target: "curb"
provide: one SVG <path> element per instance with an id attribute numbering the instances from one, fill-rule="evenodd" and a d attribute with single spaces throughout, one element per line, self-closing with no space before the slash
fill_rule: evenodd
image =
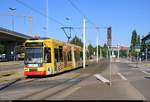
<path id="1" fill-rule="evenodd" d="M 10 72 L 9 71 L 7 72 L 1 72 L 0 74 L 0 78 L 9 76 L 15 74 L 15 72 L 14 71 Z"/>
<path id="2" fill-rule="evenodd" d="M 0 87 L 0 91 L 4 89 L 17 82 L 18 81 L 25 79 L 23 78 L 25 77 L 20 78 L 22 77 L 15 79 L 13 81 L 6 83 L 1 84 Z"/>
<path id="3" fill-rule="evenodd" d="M 8 87 L 18 81 L 22 79 L 20 78 L 16 79 L 14 81 L 10 82 L 9 82 L 6 84 L 7 83 L 0 85 L 0 91 Z"/>
<path id="4" fill-rule="evenodd" d="M 0 65 L 5 65 L 3 66 L 7 65 L 5 66 L 10 65 L 18 65 L 22 63 L 22 61 L 17 61 L 11 62 L 7 61 L 9 62 L 0 62 Z"/>

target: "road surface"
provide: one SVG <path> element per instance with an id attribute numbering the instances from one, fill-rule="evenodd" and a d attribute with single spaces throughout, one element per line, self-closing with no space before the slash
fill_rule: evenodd
<path id="1" fill-rule="evenodd" d="M 150 83 L 150 79 L 149 75 L 150 69 L 141 67 L 136 68 L 134 64 L 125 59 L 121 59 L 120 62 L 112 62 L 111 65 L 111 78 L 110 75 L 110 70 L 109 61 L 107 60 L 100 61 L 98 64 L 94 63 L 88 66 L 87 65 L 85 69 L 82 68 L 58 75 L 54 76 L 49 76 L 45 78 L 30 78 L 18 81 L 6 88 L 2 90 L 0 90 L 0 99 L 3 100 L 149 100 L 150 98 L 150 93 L 149 89 Z M 94 75 L 99 75 L 101 79 L 99 79 Z M 105 79 L 109 80 L 109 82 L 104 82 L 104 78 Z M 111 80 L 111 86 L 109 83 Z"/>

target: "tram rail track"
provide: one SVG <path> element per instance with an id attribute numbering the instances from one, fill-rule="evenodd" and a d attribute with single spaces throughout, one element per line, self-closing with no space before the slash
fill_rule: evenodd
<path id="1" fill-rule="evenodd" d="M 82 81 L 83 81 L 90 77 L 92 75 L 89 75 L 80 79 L 79 80 L 79 81 L 72 83 L 70 84 L 72 85 L 68 85 L 68 86 L 61 89 L 51 94 L 46 95 L 45 97 L 41 98 L 41 100 L 47 100 L 47 99 L 52 97 L 66 90 L 67 89 L 68 89 L 76 85 Z"/>
<path id="2" fill-rule="evenodd" d="M 18 100 L 30 99 L 30 98 L 34 97 L 40 93 L 41 93 L 48 90 L 48 89 L 52 89 L 66 83 L 69 81 L 71 81 L 71 80 L 76 78 L 80 76 L 80 74 L 79 74 L 74 77 L 70 79 L 68 79 L 63 82 L 58 83 L 52 86 L 39 90 L 26 95 L 17 99 Z"/>
<path id="3" fill-rule="evenodd" d="M 45 100 L 58 94 L 61 92 L 62 92 L 71 87 L 72 87 L 77 84 L 86 79 L 90 77 L 92 75 L 82 76 L 81 75 L 83 75 L 81 73 L 76 76 L 63 82 L 59 83 L 56 85 L 54 85 L 50 87 L 48 87 L 44 89 L 34 92 L 25 96 L 19 98 L 18 100 Z M 82 77 L 80 79 L 80 76 Z"/>
<path id="4" fill-rule="evenodd" d="M 70 78 L 70 77 L 68 78 L 68 76 L 69 75 L 73 76 L 70 74 L 68 74 L 67 77 L 66 76 L 65 74 L 65 77 L 64 76 L 63 80 L 60 80 L 63 78 L 59 78 L 59 77 L 53 80 L 51 80 L 50 84 L 48 81 L 50 79 L 46 79 L 47 77 L 46 78 L 44 76 L 44 80 L 39 79 L 37 78 L 28 78 L 30 79 L 29 81 L 27 77 L 23 79 L 19 80 L 19 83 L 17 83 L 18 85 L 14 86 L 16 89 L 18 86 L 20 87 L 24 87 L 22 86 L 24 85 L 28 87 L 28 83 L 32 82 L 34 82 L 30 84 L 29 84 L 29 88 L 33 84 L 34 87 L 34 84 L 37 84 L 33 81 L 37 81 L 38 83 L 40 86 L 41 84 L 39 84 L 40 82 L 38 82 L 39 80 L 43 83 L 43 82 L 44 81 L 48 82 L 48 84 L 46 85 L 52 84 L 49 86 L 43 87 L 43 84 L 42 85 L 42 86 L 41 87 L 37 85 L 35 86 L 40 89 L 36 90 L 33 89 L 33 91 L 30 90 L 25 92 L 25 94 L 19 95 L 14 99 L 21 100 L 42 100 L 40 99 L 44 100 L 48 99 L 62 92 L 71 87 L 72 87 L 77 84 L 84 80 L 93 74 L 93 72 L 85 71 L 84 69 L 84 74 L 82 70 L 81 71 L 77 71 L 77 72 L 75 75 L 73 71 L 73 74 L 74 76 Z M 88 73 L 88 75 L 84 76 L 84 75 Z M 22 81 L 25 80 L 24 82 L 20 82 L 21 81 Z M 48 78 L 52 78 L 50 77 L 48 77 Z M 27 84 L 25 84 L 23 83 L 27 83 Z M 18 84 L 22 84 L 22 85 L 20 85 Z M 77 68 L 76 70 L 78 70 Z M 66 80 L 65 78 L 67 78 Z"/>
<path id="5" fill-rule="evenodd" d="M 92 73 L 91 73 L 88 75 L 84 76 L 84 74 L 80 73 L 78 73 L 78 75 L 74 77 L 73 77 L 70 79 L 63 81 L 65 82 L 58 83 L 52 86 L 42 89 L 32 93 L 19 98 L 19 100 L 36 100 L 34 99 L 39 100 L 45 100 L 58 94 L 61 92 L 62 92 L 69 88 L 74 86 L 75 85 L 88 78 L 92 75 L 90 74 L 94 74 Z M 77 81 L 72 81 L 75 80 Z"/>

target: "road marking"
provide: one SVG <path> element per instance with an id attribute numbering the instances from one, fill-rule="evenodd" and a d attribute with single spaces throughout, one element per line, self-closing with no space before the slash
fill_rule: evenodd
<path id="1" fill-rule="evenodd" d="M 99 74 L 95 74 L 94 76 L 98 79 L 105 83 L 107 82 L 111 82 L 109 80 L 105 78 L 101 75 Z"/>
<path id="2" fill-rule="evenodd" d="M 146 74 L 150 74 L 150 73 L 149 73 L 145 71 L 141 71 Z"/>
<path id="3" fill-rule="evenodd" d="M 117 73 L 123 80 L 127 80 L 121 73 Z"/>

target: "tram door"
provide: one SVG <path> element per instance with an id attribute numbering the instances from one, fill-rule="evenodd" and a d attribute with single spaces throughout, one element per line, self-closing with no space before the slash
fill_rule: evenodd
<path id="1" fill-rule="evenodd" d="M 63 55 L 64 59 L 63 57 L 64 61 L 64 66 L 66 69 L 67 65 L 67 59 L 68 61 L 67 56 L 67 49 L 65 47 L 67 46 L 64 46 L 63 51 Z"/>
<path id="2" fill-rule="evenodd" d="M 59 48 L 54 48 L 54 69 L 55 73 L 63 71 L 63 66 L 64 68 L 63 63 L 63 51 L 62 46 L 59 46 Z"/>

